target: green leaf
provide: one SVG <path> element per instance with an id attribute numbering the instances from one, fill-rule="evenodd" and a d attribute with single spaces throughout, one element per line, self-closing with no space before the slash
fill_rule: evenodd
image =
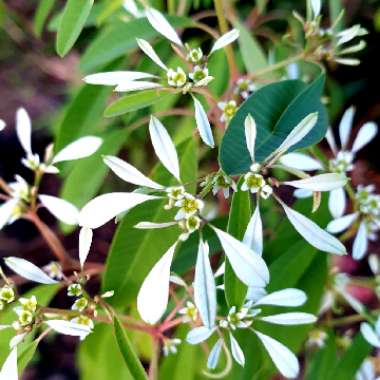
<path id="1" fill-rule="evenodd" d="M 244 127 L 244 120 L 249 113 L 253 116 L 257 125 L 257 135 L 255 151 L 257 162 L 261 162 L 273 152 L 281 144 L 291 131 L 304 117 L 313 112 L 318 112 L 318 122 L 312 130 L 301 142 L 294 146 L 291 150 L 308 146 L 316 143 L 324 137 L 328 125 L 326 111 L 320 100 L 326 75 L 322 74 L 309 85 L 297 80 L 288 80 L 270 84 L 260 89 L 250 96 L 241 106 L 232 120 L 223 138 L 219 153 L 219 161 L 224 171 L 228 174 L 239 174 L 248 172 L 252 162 L 246 145 Z"/>
<path id="2" fill-rule="evenodd" d="M 38 7 L 35 14 L 34 21 L 34 31 L 37 36 L 40 37 L 42 33 L 46 20 L 54 5 L 56 1 L 57 0 L 41 0 L 38 5 Z"/>
<path id="3" fill-rule="evenodd" d="M 372 348 L 368 342 L 367 342 L 359 331 L 354 338 L 351 345 L 336 363 L 334 367 L 331 370 L 325 380 L 342 380 L 353 379 L 356 373 L 359 369 L 362 363 L 372 350 Z"/>
<path id="4" fill-rule="evenodd" d="M 251 207 L 250 192 L 240 190 L 242 180 L 238 185 L 238 191 L 234 192 L 231 205 L 228 224 L 227 228 L 227 232 L 236 238 L 241 241 L 243 237 L 251 216 Z M 243 304 L 247 291 L 247 286 L 240 281 L 234 272 L 226 257 L 225 264 L 225 270 L 224 279 L 226 300 L 229 307 L 235 306 L 239 309 Z"/>
<path id="5" fill-rule="evenodd" d="M 138 92 L 126 95 L 117 100 L 107 107 L 104 113 L 104 117 L 112 117 L 117 116 L 142 109 L 159 102 L 162 101 L 172 95 L 166 91 L 154 90 L 148 90 L 144 91 Z"/>
<path id="6" fill-rule="evenodd" d="M 91 44 L 85 52 L 80 61 L 80 69 L 84 72 L 91 72 L 119 57 L 123 56 L 131 50 L 137 47 L 136 38 L 151 39 L 159 34 L 150 26 L 145 17 L 126 22 L 122 21 L 116 21 L 110 26 L 104 29 Z M 193 21 L 187 18 L 181 17 L 168 16 L 167 19 L 173 27 L 188 27 L 193 25 Z"/>
<path id="7" fill-rule="evenodd" d="M 115 337 L 122 355 L 125 363 L 130 373 L 135 380 L 147 380 L 147 377 L 145 371 L 140 362 L 134 350 L 130 341 L 117 317 L 114 317 L 114 329 Z"/>
<path id="8" fill-rule="evenodd" d="M 28 364 L 32 359 L 37 349 L 38 345 L 39 342 L 36 340 L 28 344 L 20 350 L 20 347 L 18 347 L 18 351 L 20 352 L 18 356 L 18 370 L 20 374 L 22 373 Z"/>
<path id="9" fill-rule="evenodd" d="M 56 43 L 56 52 L 62 57 L 66 55 L 73 46 L 80 34 L 90 13 L 94 0 L 67 0 L 64 10 L 63 15 L 58 28 Z"/>
<path id="10" fill-rule="evenodd" d="M 105 272 L 102 286 L 103 290 L 115 290 L 115 296 L 109 301 L 115 305 L 125 305 L 135 298 L 143 280 L 152 267 L 166 250 L 177 240 L 179 233 L 177 227 L 173 227 L 156 230 L 140 230 L 133 227 L 140 221 L 149 221 L 160 222 L 170 220 L 174 217 L 174 213 L 164 209 L 167 200 L 159 200 L 138 206 L 130 211 L 121 221 L 114 236 L 107 259 Z M 197 177 L 197 164 L 194 139 L 189 139 L 180 144 L 177 149 L 181 162 L 181 177 L 184 183 L 194 182 Z M 153 172 L 153 180 L 166 185 L 173 184 L 172 176 L 159 164 Z"/>
<path id="11" fill-rule="evenodd" d="M 97 194 L 104 181 L 104 179 L 108 170 L 102 159 L 102 155 L 113 155 L 117 154 L 123 145 L 129 133 L 127 129 L 123 130 L 118 130 L 107 133 L 103 136 L 103 142 L 100 148 L 91 156 L 77 162 L 72 170 L 65 179 L 60 196 L 64 199 L 69 201 L 78 207 L 82 207 L 93 197 Z"/>

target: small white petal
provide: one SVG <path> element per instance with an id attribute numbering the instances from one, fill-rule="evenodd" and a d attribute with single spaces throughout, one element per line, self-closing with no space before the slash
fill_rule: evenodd
<path id="1" fill-rule="evenodd" d="M 335 155 L 336 155 L 338 151 L 335 140 L 331 127 L 330 126 L 327 130 L 325 137 L 330 147 L 330 148 Z"/>
<path id="2" fill-rule="evenodd" d="M 306 293 L 301 290 L 293 288 L 288 288 L 282 290 L 276 291 L 264 296 L 264 297 L 255 302 L 255 306 L 260 305 L 266 305 L 285 306 L 294 307 L 303 305 L 307 299 Z"/>
<path id="3" fill-rule="evenodd" d="M 244 367 L 245 363 L 245 357 L 243 352 L 239 344 L 232 334 L 231 333 L 229 334 L 230 340 L 231 352 L 233 357 L 237 363 L 243 367 Z"/>
<path id="4" fill-rule="evenodd" d="M 98 137 L 90 136 L 79 138 L 79 139 L 71 143 L 64 148 L 55 155 L 53 159 L 52 164 L 57 164 L 55 163 L 71 160 L 75 160 L 90 156 L 98 150 L 102 143 L 102 139 Z"/>
<path id="5" fill-rule="evenodd" d="M 173 142 L 165 127 L 163 125 L 158 119 L 152 116 L 150 121 L 149 128 L 150 137 L 152 142 L 153 147 L 157 156 L 168 171 L 180 182 L 180 177 L 179 162 L 177 153 Z"/>
<path id="6" fill-rule="evenodd" d="M 253 250 L 256 253 L 261 256 L 263 252 L 263 227 L 260 212 L 259 206 L 257 205 L 255 210 L 249 222 L 243 238 L 243 243 Z"/>
<path id="7" fill-rule="evenodd" d="M 301 120 L 301 121 L 289 134 L 282 143 L 270 156 L 267 160 L 267 162 L 270 158 L 279 156 L 286 152 L 290 148 L 298 143 L 313 129 L 316 124 L 318 120 L 318 113 L 311 113 Z"/>
<path id="8" fill-rule="evenodd" d="M 311 324 L 316 322 L 317 318 L 313 315 L 308 313 L 300 312 L 288 312 L 290 313 L 285 313 L 269 316 L 261 317 L 260 320 L 270 323 L 274 324 L 285 325 L 294 325 Z"/>
<path id="9" fill-rule="evenodd" d="M 255 302 L 262 299 L 263 298 L 267 295 L 267 293 L 264 288 L 258 287 L 249 287 L 248 290 L 246 297 L 246 299 L 250 301 Z"/>
<path id="10" fill-rule="evenodd" d="M 137 41 L 138 45 L 143 52 L 155 63 L 159 66 L 166 71 L 168 70 L 168 67 L 164 64 L 148 41 L 147 41 L 143 39 L 137 38 Z"/>
<path id="11" fill-rule="evenodd" d="M 154 266 L 145 279 L 138 294 L 137 301 L 137 308 L 142 319 L 146 322 L 153 325 L 153 324 L 157 323 L 166 311 L 169 295 L 170 269 L 177 242 L 176 244 L 175 242 Z"/>
<path id="12" fill-rule="evenodd" d="M 86 227 L 82 227 L 80 231 L 79 238 L 79 257 L 82 268 L 88 256 L 91 246 L 93 237 L 93 233 L 92 229 Z"/>
<path id="13" fill-rule="evenodd" d="M 347 229 L 348 227 L 352 225 L 355 220 L 357 219 L 358 215 L 357 213 L 352 213 L 354 214 L 349 214 L 334 220 L 333 220 L 327 225 L 326 230 L 331 233 L 335 234 L 340 233 Z"/>
<path id="14" fill-rule="evenodd" d="M 371 327 L 367 322 L 361 324 L 360 329 L 361 332 L 364 337 L 371 345 L 375 347 L 380 348 L 380 338 L 376 333 L 372 326 Z"/>
<path id="15" fill-rule="evenodd" d="M 210 329 L 204 326 L 200 327 L 197 327 L 191 330 L 187 335 L 186 340 L 189 344 L 193 344 L 194 345 L 202 342 L 206 340 L 213 334 L 214 330 L 215 329 Z"/>
<path id="16" fill-rule="evenodd" d="M 137 185 L 147 187 L 154 189 L 160 190 L 164 188 L 163 186 L 150 179 L 143 174 L 137 169 L 133 166 L 125 161 L 124 161 L 117 157 L 113 156 L 105 156 L 104 159 L 105 164 L 120 178 L 125 181 Z"/>
<path id="17" fill-rule="evenodd" d="M 284 184 L 294 187 L 314 191 L 330 191 L 339 188 L 343 187 L 347 182 L 347 178 L 344 174 L 336 173 L 327 173 L 305 178 L 303 179 L 291 181 L 285 181 Z"/>
<path id="18" fill-rule="evenodd" d="M 321 0 L 311 0 L 311 6 L 313 13 L 313 17 L 314 19 L 318 17 L 320 13 L 321 9 Z"/>
<path id="19" fill-rule="evenodd" d="M 179 46 L 183 46 L 182 42 L 178 35 L 174 29 L 160 12 L 152 8 L 148 8 L 146 11 L 146 16 L 149 22 L 154 29 L 159 33 L 172 42 Z"/>
<path id="20" fill-rule="evenodd" d="M 222 245 L 224 251 L 234 271 L 239 279 L 248 286 L 259 287 L 265 287 L 269 281 L 269 271 L 267 265 L 261 257 L 244 244 L 225 232 L 215 227 L 212 227 L 216 233 Z"/>
<path id="21" fill-rule="evenodd" d="M 378 317 L 376 322 L 375 325 L 375 331 L 378 336 L 380 336 L 380 317 Z"/>
<path id="22" fill-rule="evenodd" d="M 355 260 L 359 260 L 363 258 L 363 257 L 366 253 L 368 248 L 368 243 L 367 228 L 365 223 L 364 221 L 360 224 L 358 232 L 354 240 L 352 251 L 352 255 Z"/>
<path id="23" fill-rule="evenodd" d="M 99 85 L 116 86 L 125 82 L 130 82 L 136 80 L 150 78 L 155 77 L 151 74 L 142 72 L 126 71 L 114 71 L 112 72 L 107 72 L 92 74 L 87 76 L 83 79 L 86 83 L 95 85 Z"/>
<path id="24" fill-rule="evenodd" d="M 48 195 L 40 194 L 39 198 L 44 207 L 46 207 L 49 211 L 52 214 L 58 219 L 63 222 L 69 225 L 74 225 L 78 224 L 79 215 L 79 211 L 74 205 L 67 201 L 63 199 L 56 197 Z"/>
<path id="25" fill-rule="evenodd" d="M 209 54 L 210 55 L 214 52 L 225 47 L 226 46 L 232 43 L 239 38 L 239 34 L 240 34 L 239 30 L 235 29 L 232 29 L 232 30 L 224 34 L 216 40 Z"/>
<path id="26" fill-rule="evenodd" d="M 6 128 L 6 122 L 5 124 L 4 120 L 0 119 L 0 131 L 4 130 L 5 126 Z"/>
<path id="27" fill-rule="evenodd" d="M 13 271 L 22 277 L 31 281 L 43 284 L 54 284 L 58 282 L 48 276 L 48 275 L 35 265 L 27 260 L 15 257 L 8 257 L 4 259 L 6 265 Z"/>
<path id="28" fill-rule="evenodd" d="M 146 221 L 148 222 L 141 222 L 137 223 L 134 227 L 138 229 L 157 229 L 166 228 L 175 225 L 177 225 L 177 222 L 156 223 Z"/>
<path id="29" fill-rule="evenodd" d="M 334 58 L 335 62 L 343 65 L 352 66 L 358 66 L 360 63 L 360 61 L 361 60 L 352 58 L 353 59 L 347 58 Z"/>
<path id="30" fill-rule="evenodd" d="M 214 148 L 215 145 L 210 124 L 206 113 L 200 101 L 193 96 L 195 111 L 195 116 L 197 128 L 199 132 L 201 138 L 204 143 L 212 148 Z"/>
<path id="31" fill-rule="evenodd" d="M 279 161 L 282 164 L 289 167 L 304 171 L 308 171 L 323 170 L 323 165 L 319 161 L 305 154 L 301 153 L 296 153 L 292 152 L 282 156 Z"/>
<path id="32" fill-rule="evenodd" d="M 334 218 L 339 218 L 343 215 L 346 208 L 346 196 L 345 189 L 343 188 L 339 188 L 331 191 L 329 195 L 328 202 L 329 211 Z"/>
<path id="33" fill-rule="evenodd" d="M 0 230 L 10 221 L 13 215 L 13 211 L 19 200 L 15 199 L 11 199 L 3 203 L 0 207 Z"/>
<path id="34" fill-rule="evenodd" d="M 18 375 L 17 360 L 17 350 L 15 347 L 10 353 L 4 363 L 0 372 L 0 380 L 17 380 L 19 379 Z"/>
<path id="35" fill-rule="evenodd" d="M 90 334 L 92 330 L 91 327 L 81 324 L 76 323 L 71 321 L 61 320 L 50 320 L 45 322 L 47 325 L 55 331 L 61 334 L 71 336 L 79 337 L 83 339 L 89 334 Z"/>
<path id="36" fill-rule="evenodd" d="M 350 107 L 350 108 L 346 110 L 342 117 L 341 121 L 339 125 L 339 133 L 342 149 L 345 149 L 349 141 L 350 136 L 352 128 L 354 115 L 355 115 L 355 109 L 354 107 Z"/>
<path id="37" fill-rule="evenodd" d="M 28 154 L 32 154 L 31 141 L 32 127 L 30 118 L 27 112 L 24 108 L 17 109 L 16 118 L 16 130 L 19 141 L 24 150 Z"/>
<path id="38" fill-rule="evenodd" d="M 352 151 L 352 152 L 356 153 L 360 150 L 371 141 L 373 140 L 373 139 L 376 135 L 378 131 L 378 128 L 376 123 L 372 122 L 368 122 L 363 125 L 360 129 L 353 144 Z"/>
<path id="39" fill-rule="evenodd" d="M 303 189 L 296 189 L 293 194 L 294 196 L 295 197 L 301 199 L 308 198 L 313 196 L 313 192 L 311 190 Z"/>
<path id="40" fill-rule="evenodd" d="M 247 148 L 249 152 L 252 162 L 255 162 L 255 146 L 257 131 L 256 124 L 254 118 L 250 115 L 252 114 L 248 114 L 244 121 L 245 131 L 245 137 Z"/>
<path id="41" fill-rule="evenodd" d="M 97 228 L 103 225 L 120 214 L 144 202 L 156 199 L 159 199 L 159 197 L 144 194 L 121 192 L 115 192 L 101 195 L 93 199 L 85 205 L 79 214 L 79 225 L 93 229 Z"/>
<path id="42" fill-rule="evenodd" d="M 222 348 L 224 343 L 223 339 L 220 338 L 215 344 L 211 350 L 207 361 L 207 367 L 210 369 L 215 369 L 217 366 Z"/>
<path id="43" fill-rule="evenodd" d="M 209 259 L 209 249 L 207 244 L 200 239 L 195 270 L 194 285 L 193 283 L 194 293 L 194 300 L 202 320 L 205 326 L 211 329 L 215 323 L 217 305 L 216 294 L 216 288 L 215 281 Z"/>
<path id="44" fill-rule="evenodd" d="M 299 365 L 297 357 L 286 347 L 281 343 L 268 336 L 261 333 L 254 331 L 263 344 L 272 360 L 282 375 L 288 378 L 296 378 L 299 373 Z"/>
<path id="45" fill-rule="evenodd" d="M 339 255 L 343 255 L 347 253 L 344 245 L 337 239 L 319 227 L 317 224 L 300 213 L 292 209 L 286 205 L 281 201 L 280 203 L 283 207 L 286 214 L 289 220 L 293 226 L 307 242 L 316 248 L 320 250 L 325 252 Z"/>
<path id="46" fill-rule="evenodd" d="M 158 83 L 146 81 L 132 81 L 130 82 L 125 82 L 121 84 L 118 85 L 115 89 L 116 92 L 129 92 L 147 90 L 147 89 L 162 88 L 162 85 Z"/>

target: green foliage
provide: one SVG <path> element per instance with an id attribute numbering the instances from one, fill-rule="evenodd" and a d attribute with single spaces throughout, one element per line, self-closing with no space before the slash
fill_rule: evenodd
<path id="1" fill-rule="evenodd" d="M 249 113 L 253 116 L 257 125 L 257 141 L 255 149 L 256 161 L 261 162 L 277 148 L 290 132 L 304 117 L 313 112 L 318 112 L 318 122 L 311 132 L 299 143 L 291 148 L 292 150 L 308 146 L 318 142 L 324 137 L 328 125 L 326 111 L 320 100 L 324 82 L 324 75 L 321 75 L 309 85 L 297 80 L 290 80 L 273 83 L 259 89 L 244 102 L 231 121 L 222 141 L 219 159 L 223 170 L 229 174 L 239 174 L 248 172 L 251 162 L 245 139 L 244 126 L 244 120 Z"/>
<path id="2" fill-rule="evenodd" d="M 41 0 L 38 5 L 38 7 L 35 14 L 34 23 L 34 31 L 37 36 L 41 36 L 45 23 L 56 1 L 57 0 Z"/>

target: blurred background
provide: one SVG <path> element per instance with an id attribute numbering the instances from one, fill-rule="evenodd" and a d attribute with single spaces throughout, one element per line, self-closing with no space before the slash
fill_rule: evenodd
<path id="1" fill-rule="evenodd" d="M 54 51 L 56 14 L 65 1 L 57 1 L 53 12 L 48 19 L 47 26 L 38 37 L 34 21 L 38 0 L 0 0 L 0 118 L 6 122 L 7 126 L 0 136 L 0 176 L 7 181 L 12 181 L 15 172 L 30 180 L 30 171 L 19 163 L 23 152 L 16 138 L 14 126 L 15 111 L 21 106 L 25 107 L 33 120 L 33 150 L 42 155 L 46 147 L 53 139 L 57 126 L 61 121 L 65 110 L 81 84 L 82 75 L 79 69 L 79 56 L 97 34 L 97 27 L 90 25 L 82 34 L 73 51 L 61 60 Z M 347 25 L 361 24 L 371 32 L 365 38 L 369 46 L 361 53 L 362 64 L 356 68 L 342 66 L 329 68 L 328 90 L 331 121 L 335 131 L 341 115 L 348 106 L 355 105 L 357 109 L 355 128 L 368 120 L 380 121 L 380 53 L 380 1 L 362 0 L 341 0 L 346 12 L 343 22 Z M 62 336 L 43 341 L 40 347 L 39 354 L 43 361 L 36 357 L 31 367 L 26 371 L 24 379 L 53 380 L 78 379 L 77 371 L 74 367 L 75 357 L 75 340 Z M 260 42 L 266 47 L 273 33 L 280 34 L 286 32 L 291 13 L 295 9 L 304 14 L 305 1 L 287 0 L 268 1 L 267 12 L 264 16 L 257 16 L 254 9 L 255 1 L 236 1 L 241 18 L 251 25 Z M 20 255 L 27 258 L 32 257 L 35 262 L 45 264 L 50 252 L 31 224 L 23 221 L 19 221 L 0 232 L 0 256 Z M 380 191 L 380 135 L 360 153 L 354 176 L 354 183 L 359 184 L 375 183 Z M 97 235 L 92 259 L 103 262 L 112 236 L 113 226 L 102 229 Z M 42 185 L 42 192 L 55 195 L 59 193 L 60 181 L 57 177 L 46 176 Z M 65 234 L 59 232 L 69 251 L 76 253 L 77 233 Z M 191 12 L 207 11 L 213 9 L 212 1 L 200 1 L 196 9 L 189 5 Z M 349 271 L 360 271 L 355 263 L 345 262 Z M 54 303 L 65 306 L 65 296 L 58 296 Z M 44 221 L 51 223 L 49 215 L 42 214 Z M 207 18 L 211 26 L 215 26 L 215 18 Z M 138 158 L 139 152 L 133 151 L 134 156 Z M 373 248 L 380 253 L 380 247 Z"/>

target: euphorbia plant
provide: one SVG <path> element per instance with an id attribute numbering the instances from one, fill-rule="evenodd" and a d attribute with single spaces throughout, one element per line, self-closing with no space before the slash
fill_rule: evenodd
<path id="1" fill-rule="evenodd" d="M 276 46 L 270 46 L 270 61 L 243 22 L 247 15 L 226 2 L 216 0 L 211 16 L 217 17 L 219 29 L 206 24 L 203 12 L 189 11 L 184 3 L 171 2 L 160 12 L 154 4 L 130 1 L 112 3 L 68 0 L 57 23 L 57 52 L 62 56 L 68 53 L 88 20 L 97 19 L 100 34 L 90 44 L 80 61 L 85 87 L 77 96 L 87 107 L 83 110 L 73 102 L 59 126 L 54 145 L 47 147 L 44 159 L 33 153 L 31 120 L 22 107 L 16 114 L 16 131 L 25 155 L 21 162 L 34 173 L 32 185 L 16 174 L 14 183 L 1 180 L 0 226 L 4 228 L 18 219 L 27 219 L 36 226 L 57 260 L 39 268 L 31 258 L 5 257 L 0 292 L 0 308 L 7 316 L 0 330 L 14 332 L 0 375 L 0 379 L 17 379 L 43 338 L 54 332 L 80 338 L 80 369 L 85 379 L 91 363 L 84 360 L 87 341 L 97 346 L 102 359 L 97 365 L 113 365 L 117 377 L 139 379 L 178 378 L 178 368 L 191 361 L 188 378 L 270 378 L 277 372 L 287 378 L 333 378 L 336 371 L 343 371 L 346 379 L 377 369 L 368 358 L 370 345 L 380 347 L 377 311 L 368 309 L 350 293 L 350 285 L 363 282 L 378 295 L 379 259 L 370 255 L 371 277 L 357 279 L 338 272 L 337 257 L 351 254 L 356 261 L 365 258 L 380 226 L 380 202 L 373 185 L 352 183 L 355 154 L 377 135 L 377 125 L 369 121 L 360 129 L 352 145 L 348 145 L 354 117 L 353 107 L 346 111 L 339 126 L 340 149 L 332 134 L 325 102 L 326 67 L 332 64 L 359 65 L 356 54 L 366 46 L 360 38 L 368 32 L 358 24 L 343 30 L 339 27 L 344 11 L 325 28 L 321 1 L 307 1 L 305 17 L 294 11 L 295 24 Z M 38 211 L 44 207 L 61 222 L 79 230 L 77 255 L 70 255 L 53 228 L 42 221 Z M 17 285 L 26 281 L 45 285 L 40 292 L 64 289 L 72 303 L 70 308 L 50 307 L 31 291 L 22 295 Z M 117 223 L 105 264 L 90 260 L 98 229 L 113 221 Z M 335 361 L 337 338 L 352 339 L 340 328 L 348 322 L 363 322 L 348 350 L 339 347 L 342 363 L 353 354 L 355 361 L 341 368 Z M 40 193 L 40 184 L 47 175 L 60 175 L 64 181 L 60 197 Z M 72 126 L 67 120 L 79 112 L 85 113 L 82 125 Z M 115 186 L 104 186 L 107 167 L 112 172 L 109 178 L 123 180 Z M 106 105 L 110 85 L 119 94 Z M 108 118 L 106 128 L 99 128 L 100 112 Z M 40 16 L 51 8 L 44 0 L 38 10 Z M 150 172 L 147 168 L 152 156 L 159 161 Z M 320 360 L 330 361 L 334 355 L 333 364 L 319 369 Z M 114 358 L 110 344 L 117 345 L 121 355 Z M 60 163 L 78 159 L 71 169 Z M 112 325 L 105 336 L 100 329 L 101 325 Z M 126 139 L 129 154 L 126 160 L 122 149 Z M 97 278 L 98 292 L 88 283 Z M 320 143 L 326 137 L 331 153 Z M 104 340 L 108 333 L 115 335 L 115 341 Z M 137 151 L 143 162 L 132 158 Z M 179 364 L 169 358 L 177 354 Z M 129 31 L 124 40 L 121 31 Z"/>

